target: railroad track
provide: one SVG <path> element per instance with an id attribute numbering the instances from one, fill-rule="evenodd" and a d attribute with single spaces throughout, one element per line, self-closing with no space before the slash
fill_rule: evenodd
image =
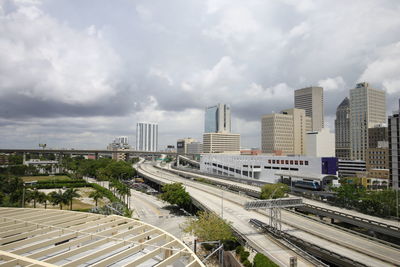
<path id="1" fill-rule="evenodd" d="M 400 265 L 400 259 L 397 260 L 390 257 L 386 257 L 377 253 L 373 250 L 366 250 L 363 248 L 359 248 L 336 237 L 333 237 L 315 230 L 310 229 L 310 227 L 303 226 L 299 226 L 293 219 L 289 221 L 287 219 L 283 219 L 282 221 L 286 228 L 294 230 L 300 230 L 313 236 L 316 236 L 324 240 L 326 240 L 340 246 L 345 247 L 353 251 L 357 251 L 357 252 L 386 263 L 388 265 Z M 215 195 L 219 197 L 221 195 L 218 193 L 214 193 L 209 190 L 204 189 L 205 185 L 199 186 L 199 183 L 187 180 L 186 179 L 185 184 L 190 186 L 207 193 Z M 174 182 L 178 181 L 177 180 L 181 183 L 183 178 L 179 177 L 179 178 L 174 175 L 164 173 L 162 178 Z M 242 205 L 238 198 L 234 198 L 235 200 L 230 199 L 225 201 L 229 201 L 238 205 Z M 154 175 L 158 176 L 158 170 L 150 171 L 147 168 L 147 171 Z M 267 218 L 266 212 L 260 211 L 257 213 L 261 214 Z M 393 253 L 399 253 L 396 255 L 400 255 L 400 251 L 393 248 Z M 386 250 L 386 246 L 379 244 L 373 244 L 376 246 L 383 246 Z M 301 215 L 295 215 L 299 217 Z M 313 223 L 319 223 L 314 221 Z"/>

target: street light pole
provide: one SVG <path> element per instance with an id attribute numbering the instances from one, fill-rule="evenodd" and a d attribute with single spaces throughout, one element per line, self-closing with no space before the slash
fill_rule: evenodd
<path id="1" fill-rule="evenodd" d="M 221 189 L 221 217 L 223 220 L 223 204 L 224 198 L 223 189 Z"/>

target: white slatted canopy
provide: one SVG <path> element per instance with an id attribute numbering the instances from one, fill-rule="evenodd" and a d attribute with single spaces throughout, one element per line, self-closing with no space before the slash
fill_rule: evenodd
<path id="1" fill-rule="evenodd" d="M 11 208 L 0 208 L 0 267 L 8 266 L 138 266 L 142 264 L 148 266 L 204 266 L 194 253 L 183 243 L 170 234 L 154 226 L 136 220 L 114 215 L 109 216 L 69 211 L 45 209 Z"/>

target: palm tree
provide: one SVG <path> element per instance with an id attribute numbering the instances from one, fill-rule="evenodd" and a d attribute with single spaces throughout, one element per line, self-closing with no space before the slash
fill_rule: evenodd
<path id="1" fill-rule="evenodd" d="M 91 192 L 89 196 L 91 199 L 92 197 L 95 202 L 95 205 L 98 206 L 98 200 L 104 197 L 103 193 L 97 190 L 92 192 Z"/>
<path id="2" fill-rule="evenodd" d="M 44 204 L 46 210 L 47 208 L 47 200 L 50 198 L 43 192 L 39 192 L 39 194 L 37 200 L 39 203 Z"/>
<path id="3" fill-rule="evenodd" d="M 67 189 L 64 193 L 64 194 L 66 197 L 67 201 L 69 201 L 70 205 L 70 210 L 72 210 L 72 203 L 74 198 L 80 197 L 80 194 L 78 194 L 78 189 L 74 188 L 71 188 Z"/>
<path id="4" fill-rule="evenodd" d="M 62 210 L 62 205 L 65 204 L 65 205 L 68 204 L 68 199 L 66 198 L 66 194 L 64 193 L 60 190 L 57 191 L 59 192 L 54 191 L 49 193 L 49 197 L 52 204 L 55 205 L 60 205 L 60 210 Z"/>
<path id="5" fill-rule="evenodd" d="M 31 200 L 33 200 L 34 204 L 34 208 L 36 208 L 36 203 L 38 200 L 41 192 L 37 191 L 39 190 L 35 188 L 30 194 L 28 199 Z"/>

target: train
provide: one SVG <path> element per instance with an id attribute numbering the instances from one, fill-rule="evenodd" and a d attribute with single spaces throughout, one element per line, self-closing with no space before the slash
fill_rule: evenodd
<path id="1" fill-rule="evenodd" d="M 317 191 L 322 190 L 321 184 L 317 181 L 299 180 L 298 181 L 294 181 L 293 184 L 294 187 L 302 188 L 311 190 L 315 190 Z"/>

